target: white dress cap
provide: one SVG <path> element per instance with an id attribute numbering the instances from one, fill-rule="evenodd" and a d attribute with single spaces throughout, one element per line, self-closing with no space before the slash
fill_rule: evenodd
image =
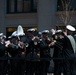
<path id="1" fill-rule="evenodd" d="M 56 33 L 62 32 L 62 30 L 57 30 Z"/>
<path id="2" fill-rule="evenodd" d="M 69 25 L 67 25 L 66 28 L 71 31 L 75 31 L 75 28 L 73 26 Z"/>
<path id="3" fill-rule="evenodd" d="M 43 30 L 42 33 L 49 33 L 49 30 Z"/>
<path id="4" fill-rule="evenodd" d="M 31 28 L 26 31 L 35 31 L 35 29 L 33 28 Z"/>

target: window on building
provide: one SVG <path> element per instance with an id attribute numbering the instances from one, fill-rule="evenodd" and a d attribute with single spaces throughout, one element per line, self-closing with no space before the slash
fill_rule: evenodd
<path id="1" fill-rule="evenodd" d="M 7 0 L 7 13 L 22 13 L 35 12 L 37 11 L 37 0 Z"/>
<path id="2" fill-rule="evenodd" d="M 76 0 L 57 0 L 57 11 L 62 11 L 66 9 L 67 8 L 69 8 L 67 9 L 71 11 L 72 10 L 76 10 Z M 66 5 L 67 3 L 68 7 Z"/>

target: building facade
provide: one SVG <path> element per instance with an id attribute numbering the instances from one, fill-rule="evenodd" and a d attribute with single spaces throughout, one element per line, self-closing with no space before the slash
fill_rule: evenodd
<path id="1" fill-rule="evenodd" d="M 61 1 L 59 0 L 1 0 L 0 5 L 0 32 L 2 32 L 8 36 L 11 35 L 12 32 L 15 31 L 18 26 L 18 25 L 22 25 L 22 27 L 23 27 L 25 31 L 29 28 L 34 27 L 38 29 L 38 31 L 43 31 L 41 30 L 47 29 L 49 30 L 53 28 L 56 28 L 57 25 L 59 25 L 63 26 L 63 22 L 59 19 L 59 15 L 60 17 L 62 12 L 60 7 L 61 7 L 59 3 Z M 76 17 L 75 10 L 74 12 L 71 24 L 76 25 L 76 20 L 75 22 Z M 73 1 L 75 1 L 74 3 L 76 2 L 75 0 Z M 74 6 L 75 8 L 75 5 Z"/>

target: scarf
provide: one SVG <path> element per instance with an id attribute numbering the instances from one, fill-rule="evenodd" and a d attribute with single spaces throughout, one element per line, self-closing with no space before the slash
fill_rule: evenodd
<path id="1" fill-rule="evenodd" d="M 70 35 L 66 36 L 68 37 L 71 43 L 74 53 L 76 52 L 76 43 L 74 38 L 72 38 L 74 37 Z"/>

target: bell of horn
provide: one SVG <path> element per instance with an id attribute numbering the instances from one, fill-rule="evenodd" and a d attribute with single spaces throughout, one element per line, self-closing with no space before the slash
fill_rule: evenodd
<path id="1" fill-rule="evenodd" d="M 17 36 L 17 31 L 14 31 L 11 36 Z"/>
<path id="2" fill-rule="evenodd" d="M 25 34 L 21 25 L 19 25 L 17 29 L 17 32 L 18 36 L 22 36 L 25 35 Z"/>
<path id="3" fill-rule="evenodd" d="M 0 36 L 4 35 L 2 34 L 4 33 L 0 33 Z"/>

